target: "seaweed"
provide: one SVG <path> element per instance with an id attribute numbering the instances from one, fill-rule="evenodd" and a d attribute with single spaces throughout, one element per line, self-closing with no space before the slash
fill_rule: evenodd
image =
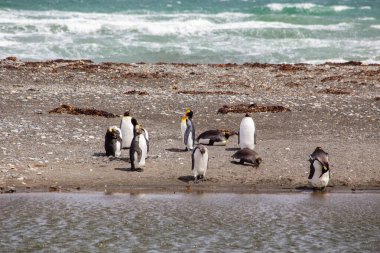
<path id="1" fill-rule="evenodd" d="M 119 116 L 105 111 L 104 111 L 91 108 L 91 109 L 84 108 L 86 109 L 76 107 L 72 105 L 66 105 L 64 104 L 48 112 L 51 113 L 60 113 L 60 114 L 64 113 L 76 115 L 80 115 L 81 114 L 86 115 L 99 116 L 109 118 L 115 118 Z"/>
<path id="2" fill-rule="evenodd" d="M 178 91 L 177 94 L 181 94 L 198 95 L 240 95 L 242 94 L 237 92 L 231 91 L 203 91 L 185 90 L 181 90 L 183 91 Z"/>
<path id="3" fill-rule="evenodd" d="M 130 90 L 132 91 L 128 91 L 123 94 L 130 95 L 136 95 L 134 94 L 141 95 L 149 95 L 149 93 L 145 91 L 144 91 Z"/>
<path id="4" fill-rule="evenodd" d="M 230 113 L 249 113 L 266 112 L 277 113 L 282 112 L 286 112 L 291 111 L 290 109 L 282 106 L 276 105 L 258 105 L 256 103 L 252 104 L 246 104 L 230 105 L 232 106 L 225 105 L 217 111 L 220 113 L 225 114 Z"/>
<path id="5" fill-rule="evenodd" d="M 338 95 L 347 95 L 351 94 L 351 91 L 347 90 L 340 89 L 334 88 L 329 88 L 320 92 L 329 94 Z"/>

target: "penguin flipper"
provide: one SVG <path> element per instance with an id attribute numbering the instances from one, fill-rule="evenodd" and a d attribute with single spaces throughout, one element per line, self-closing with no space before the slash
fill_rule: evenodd
<path id="1" fill-rule="evenodd" d="M 193 144 L 194 146 L 195 138 L 195 129 L 193 124 L 191 124 L 192 128 L 191 126 L 191 130 L 192 136 Z"/>
<path id="2" fill-rule="evenodd" d="M 238 136 L 238 145 L 240 145 L 240 131 L 239 129 Z"/>
<path id="3" fill-rule="evenodd" d="M 313 165 L 313 162 L 311 162 L 310 167 L 310 171 L 308 179 L 311 180 L 313 178 L 315 171 L 315 169 Z"/>
<path id="4" fill-rule="evenodd" d="M 256 146 L 257 142 L 257 135 L 255 130 L 254 135 L 254 143 Z"/>
<path id="5" fill-rule="evenodd" d="M 135 142 L 135 141 L 133 138 L 129 152 L 130 154 L 130 161 L 132 170 L 135 169 L 135 164 L 134 166 L 135 158 L 134 160 L 135 145 L 136 147 Z"/>
<path id="6" fill-rule="evenodd" d="M 194 155 L 195 151 L 199 148 L 197 147 L 196 146 L 192 153 L 192 169 L 191 169 L 193 172 L 194 168 L 194 163 L 195 163 L 194 159 Z"/>
<path id="7" fill-rule="evenodd" d="M 146 140 L 147 146 L 147 151 L 148 153 L 150 148 L 148 147 L 150 147 L 149 144 L 149 140 Z"/>
<path id="8" fill-rule="evenodd" d="M 139 163 L 141 161 L 142 153 L 142 151 L 140 147 L 138 146 L 137 145 L 137 149 L 136 149 L 138 161 Z"/>
<path id="9" fill-rule="evenodd" d="M 191 131 L 191 125 L 187 124 L 187 126 L 184 136 L 184 144 L 187 145 L 189 136 Z"/>

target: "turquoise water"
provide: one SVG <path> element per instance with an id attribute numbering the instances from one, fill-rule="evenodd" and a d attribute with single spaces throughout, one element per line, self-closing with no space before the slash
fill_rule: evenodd
<path id="1" fill-rule="evenodd" d="M 98 62 L 106 61 L 127 62 L 182 62 L 199 63 L 248 62 L 293 63 L 301 62 L 318 63 L 329 61 L 347 61 L 351 60 L 380 63 L 380 0 L 313 0 L 279 0 L 275 1 L 263 0 L 144 0 L 138 1 L 128 0 L 3 0 L 0 3 L 0 59 L 13 55 L 25 60 L 41 60 L 61 58 L 74 59 L 91 59 Z"/>
<path id="2" fill-rule="evenodd" d="M 0 252 L 230 252 L 380 252 L 380 194 L 313 194 L 309 193 L 287 194 L 149 194 L 132 195 L 124 194 L 115 195 L 93 194 L 48 194 L 28 194 L 0 195 Z"/>

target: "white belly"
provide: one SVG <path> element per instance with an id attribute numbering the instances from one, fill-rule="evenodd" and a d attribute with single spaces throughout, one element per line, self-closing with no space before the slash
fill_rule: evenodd
<path id="1" fill-rule="evenodd" d="M 255 147 L 255 125 L 253 119 L 249 117 L 244 117 L 240 125 L 239 134 L 239 140 L 240 144 L 239 144 L 241 149 L 246 148 L 252 149 L 252 151 Z"/>
<path id="2" fill-rule="evenodd" d="M 119 157 L 121 154 L 121 145 L 122 145 L 120 141 L 117 141 L 116 144 L 115 157 Z"/>
<path id="3" fill-rule="evenodd" d="M 329 172 L 324 173 L 320 178 L 320 176 L 322 172 L 322 167 L 320 163 L 317 160 L 313 163 L 315 170 L 314 174 L 312 178 L 308 180 L 312 186 L 318 188 L 322 188 L 327 186 L 330 178 L 329 177 Z"/>
<path id="4" fill-rule="evenodd" d="M 225 139 L 224 141 L 216 142 L 215 141 L 213 145 L 216 146 L 226 146 L 227 142 Z"/>
<path id="5" fill-rule="evenodd" d="M 125 148 L 130 148 L 133 137 L 133 126 L 131 122 L 132 117 L 123 117 L 120 128 L 121 128 L 122 140 L 122 147 Z"/>
<path id="6" fill-rule="evenodd" d="M 136 151 L 134 155 L 135 161 L 135 166 L 137 167 L 141 167 L 145 166 L 145 162 L 147 155 L 147 145 L 146 140 L 144 136 L 140 135 L 139 137 L 138 135 L 138 144 L 142 152 L 141 158 L 139 162 L 138 160 L 138 156 Z"/>
<path id="7" fill-rule="evenodd" d="M 194 142 L 193 137 L 191 132 L 188 137 L 187 147 L 190 151 L 191 150 L 194 148 Z"/>
<path id="8" fill-rule="evenodd" d="M 210 141 L 210 139 L 199 139 L 199 143 L 201 144 L 205 144 L 208 145 Z"/>
<path id="9" fill-rule="evenodd" d="M 182 141 L 184 144 L 184 137 L 187 126 L 186 125 L 186 121 L 183 121 L 182 119 L 181 124 L 181 131 Z"/>
<path id="10" fill-rule="evenodd" d="M 241 159 L 233 158 L 233 161 L 239 163 L 240 163 Z"/>
<path id="11" fill-rule="evenodd" d="M 205 176 L 207 170 L 208 158 L 208 152 L 206 148 L 206 152 L 202 155 L 198 148 L 194 154 L 194 171 L 193 171 L 195 178 L 197 175 L 201 175 Z"/>

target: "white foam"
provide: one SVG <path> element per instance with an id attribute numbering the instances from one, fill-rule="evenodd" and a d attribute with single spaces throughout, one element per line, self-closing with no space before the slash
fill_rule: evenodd
<path id="1" fill-rule="evenodd" d="M 372 25 L 369 27 L 376 29 L 380 29 L 380 25 Z"/>
<path id="2" fill-rule="evenodd" d="M 369 10 L 372 8 L 369 6 L 363 6 L 359 8 L 362 10 Z"/>
<path id="3" fill-rule="evenodd" d="M 377 20 L 373 17 L 364 17 L 362 18 L 358 18 L 358 20 L 367 21 Z"/>
<path id="4" fill-rule="evenodd" d="M 311 3 L 300 3 L 296 4 L 286 3 L 273 3 L 271 4 L 267 4 L 266 7 L 267 7 L 273 11 L 281 11 L 286 8 L 307 9 L 305 10 L 308 10 L 317 7 L 318 5 Z"/>
<path id="5" fill-rule="evenodd" d="M 351 7 L 343 5 L 334 5 L 336 6 L 332 6 L 332 8 L 335 12 L 339 12 L 351 9 L 354 9 L 354 7 Z"/>

